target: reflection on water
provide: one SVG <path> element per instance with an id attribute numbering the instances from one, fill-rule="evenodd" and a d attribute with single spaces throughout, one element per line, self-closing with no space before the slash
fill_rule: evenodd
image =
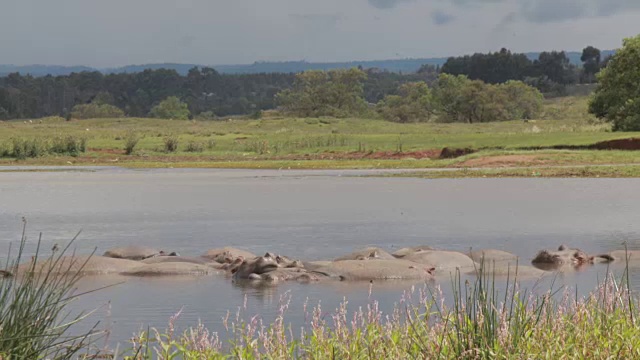
<path id="1" fill-rule="evenodd" d="M 43 232 L 43 249 L 50 249 L 54 243 L 62 244 L 83 229 L 74 247 L 79 254 L 86 254 L 97 248 L 99 254 L 112 247 L 129 244 L 148 245 L 187 255 L 199 255 L 211 247 L 236 246 L 259 254 L 270 251 L 306 260 L 330 259 L 365 246 L 378 246 L 392 251 L 404 247 L 424 244 L 438 248 L 462 251 L 483 248 L 494 248 L 516 253 L 527 264 L 540 248 L 556 248 L 563 243 L 595 254 L 621 248 L 624 241 L 630 249 L 640 249 L 637 215 L 640 211 L 640 195 L 636 179 L 484 179 L 440 180 L 340 177 L 341 172 L 296 172 L 221 170 L 136 170 L 111 169 L 106 171 L 38 173 L 0 173 L 0 250 L 5 254 L 10 242 L 16 243 L 20 239 L 22 215 L 29 219 L 28 238 L 34 240 Z M 82 298 L 73 306 L 79 309 L 91 309 L 104 305 L 93 317 L 112 330 L 110 341 L 125 341 L 136 331 L 149 325 L 164 327 L 169 317 L 183 308 L 179 326 L 194 325 L 200 320 L 213 330 L 224 332 L 222 318 L 242 307 L 246 298 L 247 314 L 259 314 L 267 320 L 274 318 L 283 294 L 290 294 L 289 319 L 298 328 L 304 321 L 303 307 L 321 302 L 324 311 L 331 312 L 346 296 L 350 310 L 368 304 L 370 297 L 379 300 L 383 311 L 390 311 L 404 292 L 423 283 L 407 282 L 284 284 L 275 287 L 236 283 L 221 275 L 200 278 L 144 279 L 117 277 L 84 279 L 81 285 L 85 289 L 125 281 L 118 285 Z M 552 286 L 566 286 L 581 293 L 589 291 L 605 276 L 606 265 L 597 265 L 578 272 L 560 274 L 537 283 L 524 282 L 531 291 L 546 291 Z M 640 269 L 631 269 L 632 285 L 640 289 Z M 451 279 L 439 279 L 437 283 L 445 294 L 450 293 Z M 35 242 L 31 241 L 28 251 L 33 252 Z"/>

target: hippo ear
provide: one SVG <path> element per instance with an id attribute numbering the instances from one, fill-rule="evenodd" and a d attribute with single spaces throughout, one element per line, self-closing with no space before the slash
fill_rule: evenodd
<path id="1" fill-rule="evenodd" d="M 430 267 L 432 268 L 426 268 L 427 273 L 429 273 L 431 275 L 435 275 L 436 268 L 434 267 Z"/>
<path id="2" fill-rule="evenodd" d="M 569 248 L 565 245 L 563 244 L 559 246 L 558 251 L 564 251 L 568 249 Z"/>

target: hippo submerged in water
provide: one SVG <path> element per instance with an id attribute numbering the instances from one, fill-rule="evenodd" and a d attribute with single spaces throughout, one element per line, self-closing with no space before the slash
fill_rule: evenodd
<path id="1" fill-rule="evenodd" d="M 392 254 L 381 248 L 369 247 L 326 261 L 302 261 L 271 253 L 257 256 L 248 251 L 229 247 L 210 250 L 199 256 L 181 256 L 174 252 L 170 253 L 144 246 L 128 246 L 111 249 L 105 252 L 103 256 L 90 256 L 62 257 L 58 259 L 44 259 L 25 263 L 0 275 L 9 276 L 16 274 L 49 272 L 53 274 L 94 275 L 114 275 L 147 277 L 154 276 L 198 276 L 221 273 L 230 275 L 236 281 L 274 283 L 285 281 L 315 282 L 320 281 L 374 281 L 393 280 L 430 281 L 436 277 L 450 276 L 454 273 L 499 276 L 513 276 L 529 278 L 541 277 L 559 271 L 574 269 L 600 262 L 640 264 L 640 251 L 617 251 L 595 256 L 590 255 L 579 249 L 573 249 L 563 245 L 556 250 L 542 250 L 532 260 L 532 266 L 520 265 L 518 255 L 495 249 L 471 251 L 467 254 L 460 252 L 444 250 L 436 250 L 424 245 L 400 249 Z"/>

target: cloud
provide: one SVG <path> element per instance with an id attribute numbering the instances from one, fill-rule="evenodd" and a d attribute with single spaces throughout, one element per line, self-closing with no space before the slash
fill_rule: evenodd
<path id="1" fill-rule="evenodd" d="M 374 7 L 380 9 L 389 9 L 393 8 L 402 3 L 412 2 L 416 0 L 368 0 L 369 4 Z"/>
<path id="2" fill-rule="evenodd" d="M 439 26 L 445 25 L 455 20 L 455 16 L 452 15 L 441 10 L 435 10 L 431 15 L 431 17 L 434 23 Z"/>
<path id="3" fill-rule="evenodd" d="M 522 2 L 520 13 L 525 20 L 536 23 L 548 23 L 581 18 L 587 16 L 589 12 L 584 0 L 521 0 Z"/>
<path id="4" fill-rule="evenodd" d="M 339 14 L 289 14 L 289 17 L 295 24 L 308 27 L 333 28 L 339 23 L 343 16 Z"/>
<path id="5" fill-rule="evenodd" d="M 596 17 L 607 17 L 628 11 L 633 11 L 640 10 L 640 1 L 636 0 L 518 0 L 520 4 L 518 14 L 520 18 L 532 23 L 550 23 Z"/>

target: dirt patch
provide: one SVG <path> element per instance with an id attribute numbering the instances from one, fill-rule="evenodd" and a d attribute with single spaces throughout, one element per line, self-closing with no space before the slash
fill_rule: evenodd
<path id="1" fill-rule="evenodd" d="M 604 141 L 587 145 L 560 145 L 548 146 L 526 147 L 520 147 L 516 150 L 588 150 L 630 150 L 628 151 L 640 150 L 640 138 L 627 138 L 623 139 L 619 139 Z"/>
<path id="2" fill-rule="evenodd" d="M 89 152 L 93 152 L 103 154 L 122 155 L 126 154 L 125 153 L 125 150 L 121 149 L 102 149 L 88 148 L 87 151 Z"/>
<path id="3" fill-rule="evenodd" d="M 456 165 L 456 167 L 497 167 L 528 166 L 537 165 L 544 165 L 545 161 L 540 159 L 535 155 L 501 155 L 499 156 L 491 156 L 472 159 L 468 160 Z"/>
<path id="4" fill-rule="evenodd" d="M 475 150 L 468 148 L 453 148 L 451 149 L 446 147 L 441 150 L 441 152 L 439 156 L 440 159 L 450 159 L 459 157 L 474 153 L 476 151 Z"/>
<path id="5" fill-rule="evenodd" d="M 384 151 L 356 152 L 328 152 L 313 154 L 298 154 L 272 157 L 271 160 L 358 160 L 365 159 L 388 160 L 408 160 L 431 159 L 436 159 L 440 158 L 441 150 L 433 149 L 435 150 L 429 150 L 405 152 Z"/>
<path id="6" fill-rule="evenodd" d="M 628 138 L 626 139 L 621 139 L 605 141 L 594 144 L 589 146 L 590 149 L 601 150 L 640 150 L 640 138 Z"/>

